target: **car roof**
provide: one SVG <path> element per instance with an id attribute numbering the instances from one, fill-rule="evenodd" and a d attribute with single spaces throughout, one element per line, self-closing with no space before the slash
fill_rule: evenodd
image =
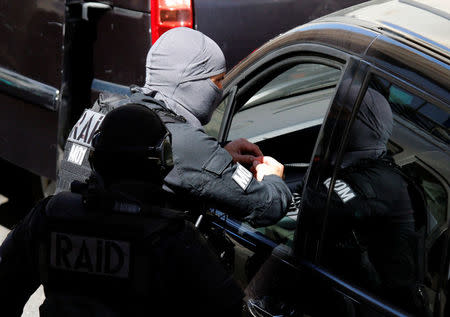
<path id="1" fill-rule="evenodd" d="M 443 55 L 450 56 L 450 1 L 438 0 L 380 0 L 376 1 L 371 1 L 342 10 L 336 12 L 312 22 L 350 22 L 354 25 L 358 25 L 385 34 L 394 33 L 418 44 L 438 52 Z"/>
<path id="2" fill-rule="evenodd" d="M 390 59 L 390 63 L 404 63 L 413 68 L 417 67 L 424 74 L 444 87 L 448 87 L 450 74 L 450 25 L 450 2 L 442 0 L 373 0 L 341 10 L 292 29 L 276 37 L 256 50 L 229 72 L 225 78 L 224 86 L 231 86 L 235 78 L 246 68 L 264 57 L 267 53 L 285 47 L 298 44 L 326 45 L 351 54 L 369 59 L 376 63 L 383 61 L 377 57 L 383 55 L 392 57 L 394 53 L 396 61 Z M 448 100 L 448 94 L 442 93 L 444 100 Z M 369 56 L 376 53 L 379 56 Z"/>

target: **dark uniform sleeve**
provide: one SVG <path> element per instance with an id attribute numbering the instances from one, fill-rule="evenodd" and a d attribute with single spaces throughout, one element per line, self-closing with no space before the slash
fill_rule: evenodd
<path id="1" fill-rule="evenodd" d="M 265 226 L 275 223 L 284 216 L 292 199 L 292 195 L 288 187 L 280 177 L 273 175 L 267 176 L 260 182 L 253 178 L 251 173 L 241 165 L 233 163 L 231 155 L 218 144 L 217 140 L 207 135 L 200 129 L 196 129 L 187 124 L 167 124 L 173 138 L 174 168 L 165 179 L 166 185 L 176 193 L 183 192 L 191 196 L 201 198 L 226 212 L 245 219 L 255 226 Z"/>
<path id="2" fill-rule="evenodd" d="M 0 307 L 2 316 L 21 316 L 25 304 L 33 293 L 40 285 L 38 255 L 38 232 L 40 224 L 43 218 L 44 204 L 43 200 L 10 232 L 0 248 Z"/>

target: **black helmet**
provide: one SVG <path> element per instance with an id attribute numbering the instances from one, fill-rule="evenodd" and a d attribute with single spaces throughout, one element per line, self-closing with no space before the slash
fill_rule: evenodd
<path id="1" fill-rule="evenodd" d="M 173 167 L 173 162 L 171 144 L 171 135 L 158 115 L 150 109 L 140 104 L 129 104 L 110 111 L 105 117 L 99 129 L 95 134 L 92 141 L 93 149 L 89 158 L 93 170 L 99 173 L 108 182 L 126 179 L 132 179 L 148 181 L 153 183 L 161 181 Z"/>

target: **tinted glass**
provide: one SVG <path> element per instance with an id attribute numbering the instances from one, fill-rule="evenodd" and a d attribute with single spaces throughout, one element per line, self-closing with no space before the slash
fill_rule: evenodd
<path id="1" fill-rule="evenodd" d="M 413 178 L 422 189 L 426 199 L 428 214 L 427 224 L 428 228 L 428 233 L 432 233 L 436 229 L 446 223 L 447 217 L 447 211 L 448 201 L 447 192 L 444 185 L 432 174 L 418 164 L 412 163 L 403 167 L 403 169 L 409 176 Z"/>
<path id="2" fill-rule="evenodd" d="M 426 131 L 440 140 L 450 145 L 449 131 L 450 127 L 450 113 L 449 109 L 443 109 L 393 84 L 386 80 L 375 76 L 372 82 L 372 86 L 382 93 L 387 98 L 391 105 L 393 112 L 410 122 L 421 129 Z"/>
<path id="3" fill-rule="evenodd" d="M 448 186 L 419 164 L 410 162 L 415 161 L 422 151 L 429 152 L 431 144 L 426 145 L 417 130 L 411 130 L 398 122 L 400 117 L 444 140 L 445 124 L 448 120 L 447 112 L 404 89 L 398 87 L 379 77 L 373 76 L 347 135 L 341 141 L 345 145 L 341 156 L 331 145 L 331 165 L 337 172 L 334 180 L 330 169 L 327 177 L 326 169 L 321 170 L 322 175 L 313 191 L 307 191 L 304 196 L 306 211 L 315 211 L 315 216 L 309 215 L 309 221 L 319 215 L 326 215 L 325 230 L 322 236 L 321 264 L 341 278 L 412 314 L 425 315 L 435 310 L 432 304 L 437 295 L 438 283 L 444 256 L 443 239 L 448 217 Z M 329 194 L 330 203 L 325 205 Z"/>

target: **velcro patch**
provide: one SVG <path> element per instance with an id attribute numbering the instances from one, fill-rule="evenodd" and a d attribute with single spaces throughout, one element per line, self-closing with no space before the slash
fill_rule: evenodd
<path id="1" fill-rule="evenodd" d="M 82 165 L 82 164 L 88 148 L 77 144 L 73 143 L 68 157 L 68 161 L 77 165 Z"/>
<path id="2" fill-rule="evenodd" d="M 341 200 L 345 203 L 352 199 L 356 197 L 356 195 L 352 189 L 348 184 L 341 180 L 337 179 L 336 181 L 333 189 L 335 193 L 339 196 Z M 331 178 L 329 178 L 325 180 L 323 184 L 329 189 L 330 184 L 331 182 Z"/>
<path id="3" fill-rule="evenodd" d="M 130 245 L 127 241 L 107 240 L 95 237 L 88 237 L 56 232 L 51 232 L 51 241 L 50 266 L 57 269 L 69 271 L 103 275 L 121 278 L 128 278 L 130 266 Z"/>
<path id="4" fill-rule="evenodd" d="M 241 164 L 237 163 L 237 167 L 235 171 L 232 176 L 233 180 L 245 191 L 248 187 L 253 177 L 252 173 L 245 168 Z"/>
<path id="5" fill-rule="evenodd" d="M 87 109 L 75 125 L 72 130 L 68 138 L 68 142 L 69 141 L 83 145 L 90 148 L 94 133 L 96 132 L 105 116 L 106 115 Z"/>

